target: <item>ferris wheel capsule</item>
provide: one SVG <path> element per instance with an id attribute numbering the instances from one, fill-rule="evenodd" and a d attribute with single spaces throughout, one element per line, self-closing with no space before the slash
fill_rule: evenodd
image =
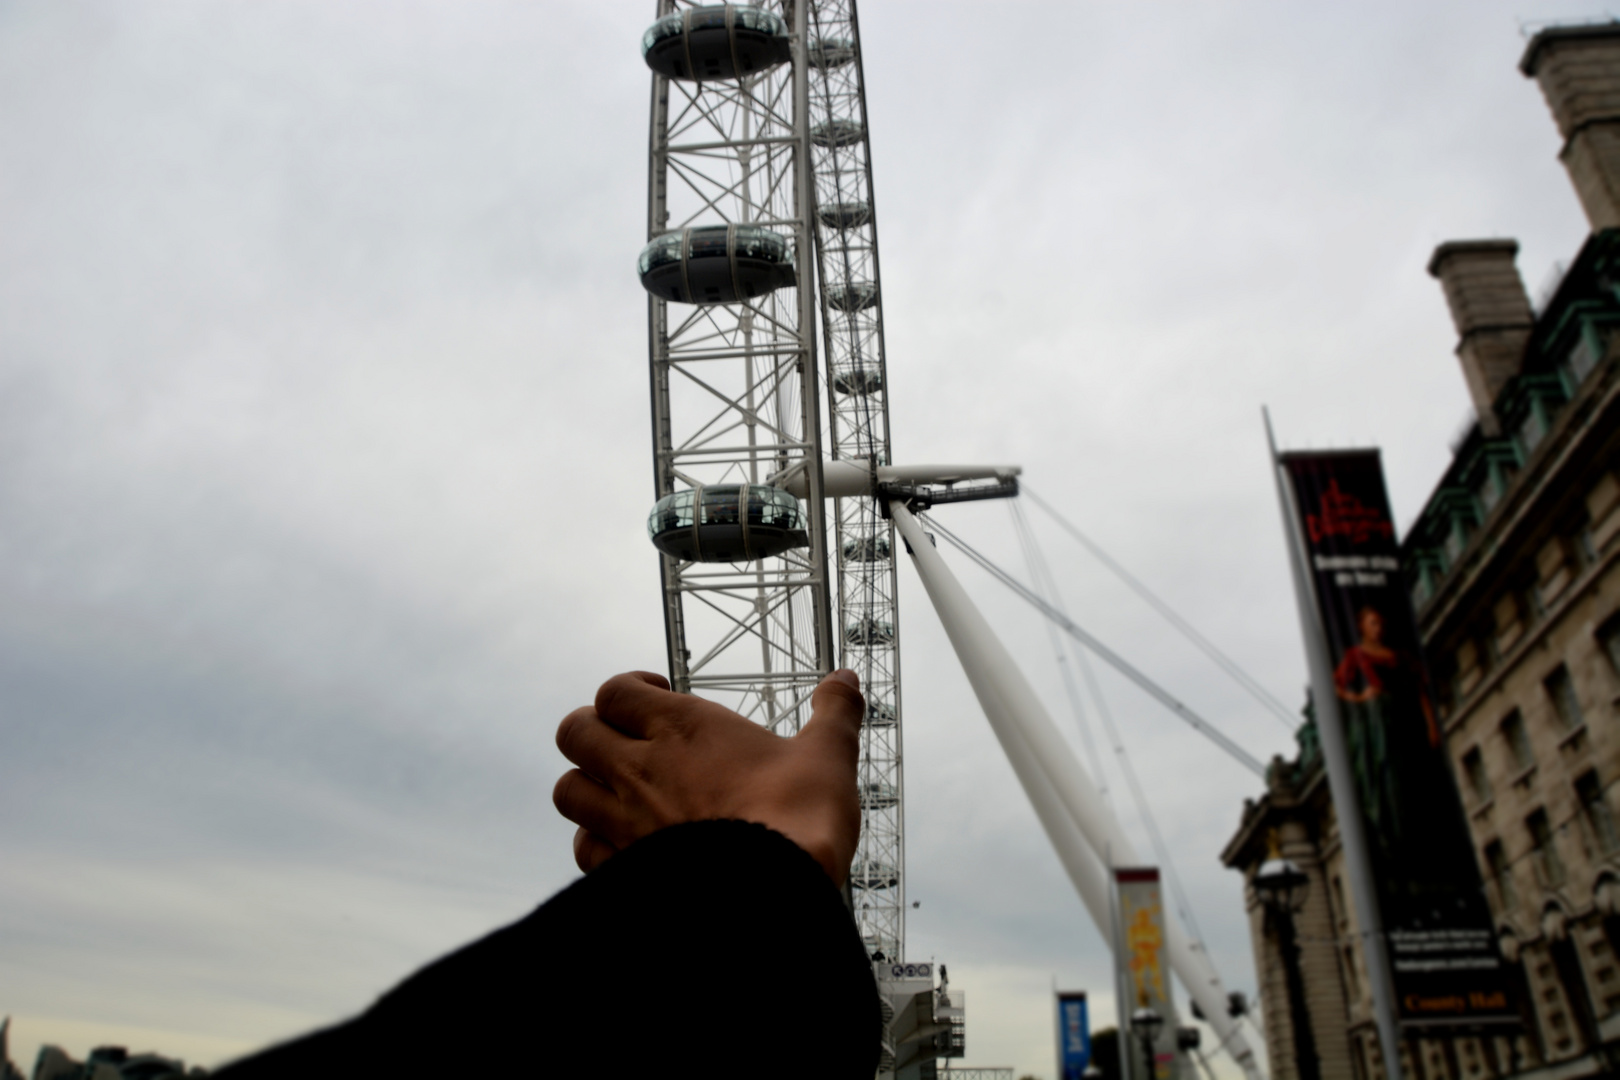
<path id="1" fill-rule="evenodd" d="M 862 646 L 867 647 L 892 644 L 895 639 L 895 631 L 893 623 L 869 617 L 846 624 L 844 632 L 845 643 L 852 646 Z"/>
<path id="2" fill-rule="evenodd" d="M 868 705 L 865 724 L 870 727 L 894 727 L 897 723 L 897 715 L 893 707 L 877 702 L 873 702 Z"/>
<path id="3" fill-rule="evenodd" d="M 730 484 L 680 490 L 658 500 L 648 519 L 648 532 L 654 546 L 667 555 L 689 562 L 741 562 L 758 560 L 810 545 L 805 517 L 798 499 L 786 490 L 768 485 Z"/>
<path id="4" fill-rule="evenodd" d="M 859 795 L 861 807 L 869 809 L 885 809 L 897 805 L 899 801 L 899 790 L 889 782 L 875 781 L 861 785 Z"/>
<path id="5" fill-rule="evenodd" d="M 826 302 L 835 309 L 848 313 L 873 307 L 878 301 L 878 286 L 871 282 L 857 282 L 847 285 L 839 286 L 826 290 Z"/>
<path id="6" fill-rule="evenodd" d="M 780 288 L 796 284 L 796 275 L 786 239 L 770 229 L 758 226 L 733 224 L 690 228 L 658 236 L 644 248 L 638 260 L 638 272 L 644 289 L 668 301 L 698 304 L 728 303 L 758 297 Z"/>
<path id="7" fill-rule="evenodd" d="M 844 118 L 837 118 L 812 127 L 810 131 L 811 140 L 817 145 L 826 148 L 833 148 L 851 145 L 859 141 L 864 137 L 865 131 L 861 123 L 855 120 Z"/>
<path id="8" fill-rule="evenodd" d="M 832 378 L 832 388 L 841 395 L 859 394 L 863 395 L 877 392 L 883 389 L 883 372 L 874 365 L 857 365 L 851 368 L 835 372 Z M 881 558 L 888 558 L 886 550 Z M 862 561 L 873 561 L 867 558 Z"/>
<path id="9" fill-rule="evenodd" d="M 858 201 L 856 202 L 836 202 L 818 208 L 817 215 L 822 224 L 841 231 L 859 227 L 868 223 L 872 217 L 870 203 Z"/>
<path id="10" fill-rule="evenodd" d="M 890 558 L 891 550 L 889 538 L 885 535 L 867 535 L 863 536 L 851 536 L 843 541 L 842 550 L 844 558 L 851 561 L 865 562 L 884 561 Z"/>
<path id="11" fill-rule="evenodd" d="M 812 40 L 807 49 L 807 57 L 810 65 L 819 70 L 826 70 L 842 66 L 850 62 L 855 58 L 856 46 L 852 39 L 841 37 Z"/>
<path id="12" fill-rule="evenodd" d="M 898 885 L 899 877 L 894 866 L 886 862 L 858 857 L 853 861 L 848 881 L 853 888 L 869 890 L 883 890 Z"/>
<path id="13" fill-rule="evenodd" d="M 790 34 L 784 19 L 772 12 L 752 6 L 724 4 L 687 9 L 667 15 L 655 22 L 643 35 L 642 51 L 645 62 L 653 71 L 670 78 L 693 81 L 731 79 L 764 71 L 791 59 Z"/>

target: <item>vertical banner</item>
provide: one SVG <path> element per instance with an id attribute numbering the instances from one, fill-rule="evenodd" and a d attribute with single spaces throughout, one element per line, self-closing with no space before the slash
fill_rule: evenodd
<path id="1" fill-rule="evenodd" d="M 1056 993 L 1058 1020 L 1058 1080 L 1082 1080 L 1091 1059 L 1091 1050 L 1087 998 L 1086 992 L 1066 991 Z"/>
<path id="2" fill-rule="evenodd" d="M 1280 454 L 1279 460 L 1291 485 L 1297 528 L 1330 662 L 1336 708 L 1318 710 L 1317 723 L 1342 723 L 1342 739 L 1323 739 L 1324 752 L 1342 746 L 1367 838 L 1374 893 L 1385 932 L 1399 1022 L 1408 1029 L 1468 1028 L 1497 1023 L 1517 1023 L 1467 827 L 1423 670 L 1415 619 L 1401 566 L 1377 451 Z"/>
<path id="3" fill-rule="evenodd" d="M 1118 899 L 1119 931 L 1122 940 L 1128 1000 L 1120 1003 L 1121 1031 L 1126 1029 L 1129 1017 L 1138 1009 L 1150 1008 L 1163 1020 L 1152 1047 L 1153 1069 L 1151 1076 L 1143 1076 L 1148 1054 L 1139 1031 L 1129 1032 L 1130 1075 L 1141 1080 L 1176 1080 L 1178 1059 L 1176 1043 L 1178 1023 L 1171 992 L 1170 971 L 1165 954 L 1165 936 L 1159 872 L 1157 868 L 1115 868 L 1114 873 Z"/>

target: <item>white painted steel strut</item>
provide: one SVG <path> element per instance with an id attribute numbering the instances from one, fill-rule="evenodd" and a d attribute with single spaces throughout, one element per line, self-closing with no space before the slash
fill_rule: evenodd
<path id="1" fill-rule="evenodd" d="M 897 499 L 889 504 L 894 522 L 907 543 L 921 579 L 988 720 L 1091 917 L 1111 946 L 1106 851 L 1118 865 L 1135 865 L 1135 850 L 1026 679 L 904 504 Z M 1228 995 L 1204 949 L 1189 939 L 1178 919 L 1165 919 L 1166 942 L 1172 969 L 1250 1080 L 1262 1080 L 1255 1056 L 1228 1010 Z"/>

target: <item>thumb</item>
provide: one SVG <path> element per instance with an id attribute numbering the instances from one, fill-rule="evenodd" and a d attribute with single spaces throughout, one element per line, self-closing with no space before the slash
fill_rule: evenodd
<path id="1" fill-rule="evenodd" d="M 858 755 L 858 735 L 865 709 L 864 699 L 859 690 L 859 677 L 850 669 L 841 669 L 824 678 L 811 695 L 812 715 L 795 738 L 813 742 L 826 742 L 846 748 L 852 760 Z"/>

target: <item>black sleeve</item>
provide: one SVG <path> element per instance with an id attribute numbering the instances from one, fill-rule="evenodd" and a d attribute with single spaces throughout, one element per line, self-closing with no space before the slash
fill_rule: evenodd
<path id="1" fill-rule="evenodd" d="M 439 960 L 410 977 L 357 1018 L 240 1060 L 215 1074 L 222 1080 L 367 1075 L 433 1076 L 489 1071 L 518 1076 L 647 1077 L 661 1074 L 869 1080 L 877 1068 L 881 1020 L 872 968 L 841 895 L 817 863 L 797 845 L 761 825 L 712 820 L 672 827 L 637 842 L 558 894 L 524 919 Z"/>

